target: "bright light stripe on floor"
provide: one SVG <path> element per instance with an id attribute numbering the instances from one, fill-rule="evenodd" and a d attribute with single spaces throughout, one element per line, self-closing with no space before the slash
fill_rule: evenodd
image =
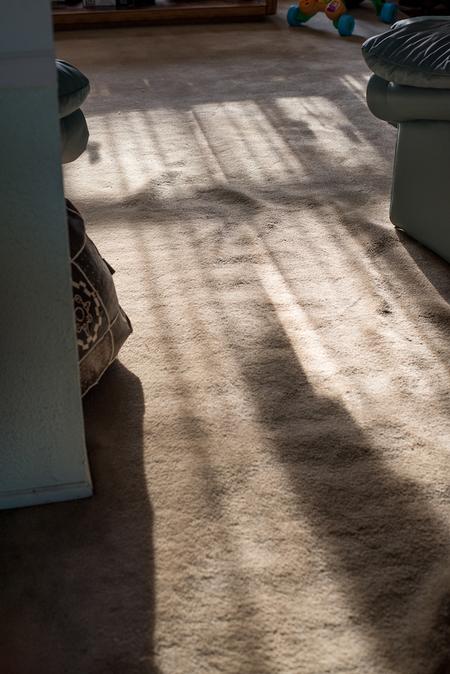
<path id="1" fill-rule="evenodd" d="M 338 383 L 338 371 L 336 366 L 321 343 L 316 330 L 307 315 L 294 296 L 280 273 L 273 264 L 267 263 L 258 266 L 260 280 L 269 298 L 276 309 L 278 317 L 297 357 L 300 365 L 311 384 L 318 388 L 327 388 L 323 393 L 329 395 L 331 391 L 338 397 L 342 397 L 342 390 Z M 324 387 L 324 382 L 328 384 Z"/>

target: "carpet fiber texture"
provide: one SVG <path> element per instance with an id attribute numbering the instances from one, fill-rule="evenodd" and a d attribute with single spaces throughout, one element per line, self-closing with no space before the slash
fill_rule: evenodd
<path id="1" fill-rule="evenodd" d="M 2 562 L 0 671 L 5 674 L 444 674 L 450 641 L 449 265 L 392 228 L 387 213 L 396 130 L 371 116 L 364 101 L 368 72 L 359 52 L 363 38 L 383 29 L 370 6 L 357 10 L 357 33 L 343 40 L 323 15 L 299 31 L 287 28 L 283 13 L 266 23 L 124 29 L 58 34 L 57 54 L 80 68 L 91 80 L 92 92 L 84 107 L 92 136 L 88 152 L 65 171 L 66 192 L 85 216 L 89 234 L 114 268 L 119 299 L 135 326 L 118 362 L 85 400 L 86 430 L 96 495 L 89 500 L 2 513 Z"/>

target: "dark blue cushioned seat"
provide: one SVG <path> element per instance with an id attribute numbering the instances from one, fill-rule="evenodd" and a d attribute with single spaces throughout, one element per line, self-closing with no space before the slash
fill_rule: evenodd
<path id="1" fill-rule="evenodd" d="M 372 72 L 384 80 L 400 85 L 415 87 L 445 89 L 450 89 L 450 17 L 417 17 L 396 22 L 388 31 L 368 39 L 363 45 L 362 49 L 364 58 Z"/>

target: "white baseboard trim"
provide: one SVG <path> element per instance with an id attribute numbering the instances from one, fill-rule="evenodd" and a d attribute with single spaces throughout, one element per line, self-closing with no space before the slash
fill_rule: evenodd
<path id="1" fill-rule="evenodd" d="M 34 489 L 19 490 L 4 492 L 0 492 L 0 509 L 7 509 L 38 505 L 87 498 L 93 495 L 93 491 L 92 484 L 88 481 L 83 482 L 71 483 L 42 487 Z"/>

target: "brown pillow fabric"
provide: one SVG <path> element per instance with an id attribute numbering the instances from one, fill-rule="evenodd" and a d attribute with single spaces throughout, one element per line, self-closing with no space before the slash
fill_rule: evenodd
<path id="1" fill-rule="evenodd" d="M 112 276 L 114 271 L 106 261 L 102 258 L 94 244 L 86 234 L 84 222 L 79 212 L 70 201 L 66 199 L 71 261 L 73 298 L 82 396 L 98 382 L 108 367 L 116 358 L 120 349 L 132 330 L 128 317 L 119 305 Z"/>

